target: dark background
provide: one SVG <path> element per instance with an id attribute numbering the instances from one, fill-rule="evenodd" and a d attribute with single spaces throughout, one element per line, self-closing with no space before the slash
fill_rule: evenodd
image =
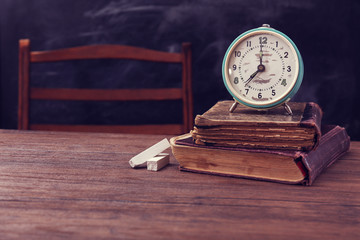
<path id="1" fill-rule="evenodd" d="M 180 51 L 180 42 L 192 42 L 194 114 L 202 113 L 218 101 L 230 98 L 222 82 L 221 67 L 223 56 L 230 43 L 241 33 L 266 23 L 288 35 L 296 44 L 302 55 L 305 67 L 305 73 L 303 83 L 293 101 L 312 101 L 318 103 L 324 111 L 324 122 L 344 126 L 353 140 L 360 140 L 359 92 L 360 56 L 359 18 L 360 8 L 359 1 L 333 0 L 324 1 L 302 0 L 276 0 L 272 1 L 258 0 L 189 1 L 169 0 L 148 1 L 142 0 L 115 0 L 111 1 L 99 0 L 0 0 L 1 88 L 1 128 L 17 128 L 18 40 L 22 38 L 31 38 L 33 50 L 42 50 L 100 43 L 133 45 L 168 51 Z M 116 87 L 120 80 L 131 86 L 150 87 L 158 78 L 154 74 L 163 70 L 162 66 L 140 66 L 136 63 L 120 63 L 91 61 L 82 65 L 78 63 L 56 64 L 50 68 L 46 66 L 37 66 L 32 74 L 32 78 L 38 77 L 34 84 L 41 84 L 46 81 L 38 74 L 45 69 L 46 76 L 54 79 L 54 85 L 66 86 L 77 76 L 77 86 L 91 86 Z M 93 108 L 85 103 L 75 103 L 71 106 L 61 105 L 56 103 L 37 103 L 32 106 L 33 110 L 42 116 L 38 121 L 44 121 L 57 114 L 63 115 L 73 112 L 78 114 L 76 121 L 80 120 L 96 122 L 104 117 L 116 122 L 117 117 L 124 121 L 135 121 L 128 116 L 135 114 L 142 114 L 152 103 L 142 103 L 141 107 L 129 108 L 134 110 L 127 112 L 128 105 L 123 110 L 121 104 L 104 103 Z M 165 106 L 160 118 L 174 119 L 178 118 L 171 102 L 171 107 Z M 165 79 L 175 76 L 178 70 L 176 66 L 170 66 L 171 73 L 161 73 Z M 50 110 L 50 115 L 45 114 L 44 110 Z M 92 73 L 86 73 L 85 69 L 91 69 Z M 142 119 L 155 117 L 145 115 Z"/>

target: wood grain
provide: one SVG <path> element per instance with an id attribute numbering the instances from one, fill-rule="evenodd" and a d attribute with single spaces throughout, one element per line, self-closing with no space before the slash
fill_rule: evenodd
<path id="1" fill-rule="evenodd" d="M 352 142 L 350 152 L 326 170 L 311 187 L 298 186 L 182 172 L 178 171 L 178 164 L 171 155 L 170 165 L 158 172 L 152 172 L 145 169 L 131 169 L 128 163 L 130 158 L 167 136 L 161 135 L 147 135 L 80 133 L 0 130 L 0 230 L 2 239 L 360 239 L 360 142 Z"/>

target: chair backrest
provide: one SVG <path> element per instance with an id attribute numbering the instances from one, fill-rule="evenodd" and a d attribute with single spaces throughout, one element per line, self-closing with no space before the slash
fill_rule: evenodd
<path id="1" fill-rule="evenodd" d="M 18 114 L 18 129 L 31 130 L 76 131 L 103 132 L 139 133 L 144 134 L 179 134 L 189 132 L 192 127 L 193 121 L 193 107 L 192 94 L 191 71 L 191 43 L 182 43 L 182 51 L 179 53 L 174 53 L 159 51 L 136 47 L 119 45 L 93 45 L 46 51 L 30 51 L 30 39 L 21 39 L 19 42 L 19 91 Z M 182 68 L 182 83 L 180 88 L 125 89 L 87 89 L 65 88 L 40 88 L 31 86 L 30 75 L 31 63 L 64 61 L 73 60 L 82 60 L 84 59 L 126 59 L 181 64 Z M 53 100 L 108 101 L 152 101 L 175 100 L 182 101 L 182 123 L 178 124 L 126 125 L 72 125 L 50 124 L 36 124 L 31 122 L 30 115 L 30 108 L 31 100 Z"/>

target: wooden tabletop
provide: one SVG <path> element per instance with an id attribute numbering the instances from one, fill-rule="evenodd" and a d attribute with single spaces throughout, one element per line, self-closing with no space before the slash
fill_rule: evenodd
<path id="1" fill-rule="evenodd" d="M 143 169 L 131 169 L 128 162 L 130 158 L 168 136 L 111 134 L 43 132 L 8 130 L 0 130 L 0 239 L 360 239 L 360 142 L 351 142 L 351 151 L 330 167 L 309 187 L 207 175 L 179 171 L 177 161 L 171 156 L 171 164 L 157 173 Z"/>

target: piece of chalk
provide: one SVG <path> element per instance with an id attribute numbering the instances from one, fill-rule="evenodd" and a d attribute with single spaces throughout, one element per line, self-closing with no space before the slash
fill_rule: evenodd
<path id="1" fill-rule="evenodd" d="M 161 153 L 156 156 L 148 160 L 147 161 L 147 170 L 153 171 L 157 171 L 161 169 L 167 165 L 169 164 L 169 154 L 165 153 Z"/>
<path id="2" fill-rule="evenodd" d="M 157 155 L 165 150 L 170 147 L 169 141 L 166 138 L 161 141 L 150 147 L 137 155 L 130 159 L 129 163 L 132 168 L 138 167 L 147 162 L 148 160 Z"/>

